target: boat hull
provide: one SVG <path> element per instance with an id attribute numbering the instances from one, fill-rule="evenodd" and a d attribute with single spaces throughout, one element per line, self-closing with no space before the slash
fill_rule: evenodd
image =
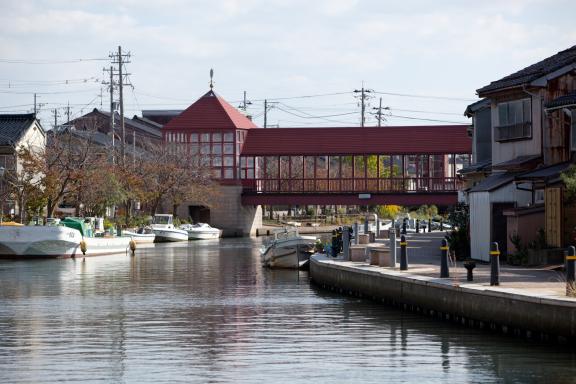
<path id="1" fill-rule="evenodd" d="M 131 237 L 124 236 L 120 237 L 104 237 L 84 238 L 84 242 L 86 243 L 86 251 L 85 256 L 95 256 L 112 254 L 125 253 L 128 251 L 130 241 L 132 240 Z M 79 255 L 83 255 L 81 251 Z"/>
<path id="2" fill-rule="evenodd" d="M 123 235 L 131 238 L 138 244 L 154 243 L 156 236 L 155 234 L 151 233 L 142 233 L 144 234 L 127 231 L 123 231 Z"/>
<path id="3" fill-rule="evenodd" d="M 188 231 L 188 238 L 191 240 L 201 240 L 214 239 L 218 239 L 220 236 L 220 232 L 219 230 L 215 231 L 194 231 L 190 230 L 192 231 Z"/>
<path id="4" fill-rule="evenodd" d="M 21 226 L 2 226 L 0 229 L 0 258 L 46 258 L 71 257 L 81 253 L 80 248 L 80 243 L 82 239 L 81 233 L 75 229 L 63 227 Z"/>
<path id="5" fill-rule="evenodd" d="M 307 252 L 313 245 L 316 239 L 315 237 L 302 237 L 276 241 L 269 245 L 261 254 L 261 259 L 263 266 L 271 268 L 296 269 L 299 269 L 302 263 L 310 255 Z"/>
<path id="6" fill-rule="evenodd" d="M 154 228 L 153 231 L 156 236 L 154 242 L 169 242 L 188 241 L 188 235 L 187 231 L 174 229 L 158 229 Z"/>

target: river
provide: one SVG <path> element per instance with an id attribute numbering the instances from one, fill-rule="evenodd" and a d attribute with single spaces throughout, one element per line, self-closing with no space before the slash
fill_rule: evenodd
<path id="1" fill-rule="evenodd" d="M 335 383 L 339 382 L 362 383 L 567 383 L 576 381 L 576 350 L 471 329 L 395 309 L 368 300 L 336 295 L 310 285 L 306 272 L 262 270 L 257 253 L 263 239 L 244 239 L 165 244 L 138 249 L 136 258 L 123 255 L 76 259 L 21 261 L 0 261 L 0 383 L 51 383 L 65 381 L 81 383 Z"/>

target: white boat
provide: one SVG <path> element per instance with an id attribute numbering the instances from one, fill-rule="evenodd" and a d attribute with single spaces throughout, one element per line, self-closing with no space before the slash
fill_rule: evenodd
<path id="1" fill-rule="evenodd" d="M 69 257 L 77 254 L 81 254 L 80 243 L 83 239 L 79 230 L 62 226 L 0 226 L 0 257 L 5 258 L 37 257 L 38 258 Z"/>
<path id="2" fill-rule="evenodd" d="M 92 237 L 83 235 L 88 233 L 81 224 L 81 220 L 75 220 L 77 225 L 71 226 L 64 225 L 54 226 L 0 226 L 0 258 L 50 258 L 84 256 L 95 256 L 119 253 L 124 253 L 128 250 L 131 237 Z M 62 224 L 71 223 L 67 220 L 62 220 Z"/>
<path id="3" fill-rule="evenodd" d="M 297 228 L 285 228 L 282 230 L 276 231 L 273 238 L 268 245 L 261 250 L 261 261 L 263 266 L 273 268 L 287 268 L 296 269 L 300 267 L 301 263 L 307 259 L 306 251 L 310 250 L 314 245 L 317 239 L 315 236 L 304 236 L 299 234 Z"/>
<path id="4" fill-rule="evenodd" d="M 131 238 L 138 244 L 154 243 L 156 236 L 153 232 L 151 228 L 147 227 L 143 228 L 139 228 L 136 232 L 130 231 L 123 231 L 123 235 Z"/>
<path id="5" fill-rule="evenodd" d="M 218 239 L 221 235 L 221 230 L 217 228 L 212 227 L 208 224 L 204 223 L 198 223 L 194 224 L 184 224 L 180 226 L 180 229 L 187 231 L 189 240 L 204 239 Z"/>
<path id="6" fill-rule="evenodd" d="M 155 242 L 167 242 L 188 241 L 188 233 L 187 231 L 175 228 L 173 224 L 173 216 L 170 214 L 157 214 L 154 216 L 154 220 L 151 226 L 152 230 L 155 235 Z"/>

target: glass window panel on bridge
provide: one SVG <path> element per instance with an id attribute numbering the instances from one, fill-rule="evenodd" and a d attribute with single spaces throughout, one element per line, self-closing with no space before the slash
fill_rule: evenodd
<path id="1" fill-rule="evenodd" d="M 469 154 L 399 155 L 373 155 L 323 156 L 273 156 L 241 157 L 239 163 L 240 178 L 256 179 L 253 184 L 262 192 L 305 193 L 338 193 L 443 192 L 455 191 L 459 185 L 455 171 L 467 165 L 470 160 Z"/>

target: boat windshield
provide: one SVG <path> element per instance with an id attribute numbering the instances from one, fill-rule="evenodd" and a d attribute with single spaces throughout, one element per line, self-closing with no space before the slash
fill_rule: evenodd
<path id="1" fill-rule="evenodd" d="M 155 218 L 154 219 L 153 223 L 156 224 L 172 224 L 172 216 L 168 215 L 157 215 L 153 217 Z"/>

